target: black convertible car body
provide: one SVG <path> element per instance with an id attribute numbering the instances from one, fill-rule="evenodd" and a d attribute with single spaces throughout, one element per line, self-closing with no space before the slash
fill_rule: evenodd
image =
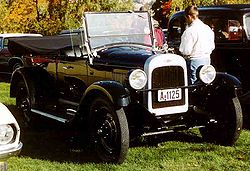
<path id="1" fill-rule="evenodd" d="M 11 81 L 10 96 L 16 98 L 16 104 L 21 110 L 26 122 L 31 125 L 37 120 L 37 115 L 49 118 L 67 125 L 71 125 L 76 132 L 82 147 L 86 147 L 100 159 L 105 162 L 122 163 L 126 157 L 130 142 L 142 137 L 153 137 L 159 135 L 165 136 L 167 133 L 195 128 L 199 128 L 204 140 L 223 145 L 233 145 L 239 136 L 242 126 L 242 112 L 238 97 L 241 86 L 239 81 L 229 74 L 217 73 L 213 67 L 209 65 L 203 66 L 199 71 L 199 79 L 195 85 L 187 85 L 187 71 L 185 59 L 178 55 L 160 51 L 154 47 L 155 41 L 151 18 L 147 12 L 123 12 L 119 13 L 84 13 L 83 28 L 78 32 L 51 37 L 23 39 L 10 39 L 9 48 L 13 54 L 20 53 L 27 58 L 43 58 L 44 62 L 32 67 L 25 67 L 18 69 L 13 73 Z"/>

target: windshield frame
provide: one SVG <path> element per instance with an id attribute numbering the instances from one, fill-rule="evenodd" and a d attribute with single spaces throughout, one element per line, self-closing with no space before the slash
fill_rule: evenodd
<path id="1" fill-rule="evenodd" d="M 246 33 L 247 39 L 250 40 L 250 13 L 246 13 L 243 17 L 243 21 L 244 29 Z"/>
<path id="2" fill-rule="evenodd" d="M 135 12 L 86 12 L 84 15 L 83 27 L 86 29 L 86 35 L 90 49 L 99 49 L 103 47 L 112 45 L 119 44 L 143 45 L 148 48 L 154 48 L 154 36 L 152 24 L 151 17 L 148 12 L 144 11 L 137 11 Z"/>

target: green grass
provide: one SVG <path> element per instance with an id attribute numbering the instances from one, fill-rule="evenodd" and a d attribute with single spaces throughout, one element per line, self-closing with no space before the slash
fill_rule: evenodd
<path id="1" fill-rule="evenodd" d="M 10 98 L 9 95 L 9 84 L 7 83 L 0 83 L 0 102 L 4 103 L 6 105 L 13 105 L 15 104 L 15 100 L 14 98 Z"/>
<path id="2" fill-rule="evenodd" d="M 139 146 L 131 147 L 124 163 L 119 165 L 100 163 L 95 163 L 82 151 L 76 150 L 71 148 L 71 144 L 69 140 L 69 136 L 65 136 L 66 132 L 60 126 L 56 128 L 50 126 L 46 129 L 30 130 L 22 130 L 22 141 L 24 144 L 23 149 L 20 155 L 15 157 L 11 157 L 8 161 L 9 170 L 12 171 L 93 171 L 103 170 L 112 171 L 120 170 L 139 171 L 143 170 L 148 171 L 161 171 L 159 170 L 176 171 L 227 171 L 250 170 L 250 131 L 246 130 L 243 130 L 241 136 L 234 146 L 228 147 L 220 146 L 201 142 L 199 136 L 194 136 L 193 134 L 187 135 L 179 134 L 181 135 L 167 134 L 166 137 L 167 141 L 161 143 L 156 147 L 151 147 L 143 145 Z M 5 83 L 1 83 L 0 86 L 1 93 L 0 100 L 9 107 L 14 113 L 13 106 L 16 100 L 8 98 L 9 88 L 9 84 Z"/>

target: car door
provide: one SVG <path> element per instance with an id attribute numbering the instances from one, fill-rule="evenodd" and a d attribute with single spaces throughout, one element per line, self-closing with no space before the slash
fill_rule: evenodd
<path id="1" fill-rule="evenodd" d="M 72 56 L 66 56 L 64 57 L 60 57 L 60 62 L 57 63 L 57 82 L 60 98 L 78 103 L 80 100 L 84 92 L 87 87 L 87 83 L 88 79 L 87 74 L 88 76 L 87 64 L 88 60 L 87 56 L 80 57 Z"/>

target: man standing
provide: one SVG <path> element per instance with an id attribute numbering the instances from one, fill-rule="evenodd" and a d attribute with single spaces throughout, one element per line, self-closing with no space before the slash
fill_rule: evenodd
<path id="1" fill-rule="evenodd" d="M 214 33 L 210 27 L 202 22 L 198 17 L 199 13 L 197 7 L 195 6 L 188 6 L 185 10 L 185 17 L 188 25 L 181 38 L 181 43 L 179 49 L 179 50 L 187 61 L 188 79 L 189 84 L 193 84 L 197 80 L 196 73 L 197 68 L 202 65 L 206 65 L 211 63 L 210 55 L 215 47 L 214 40 Z"/>

